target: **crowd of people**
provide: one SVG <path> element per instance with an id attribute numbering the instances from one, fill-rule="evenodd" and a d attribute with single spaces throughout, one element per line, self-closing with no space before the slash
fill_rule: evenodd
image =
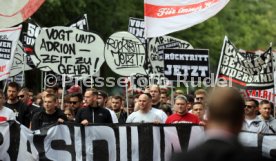
<path id="1" fill-rule="evenodd" d="M 12 82 L 8 84 L 6 94 L 0 91 L 0 121 L 16 119 L 20 123 L 33 130 L 37 130 L 50 124 L 58 122 L 62 123 L 65 121 L 79 123 L 86 126 L 90 123 L 163 123 L 167 124 L 180 123 L 191 123 L 195 124 L 206 125 L 208 121 L 207 114 L 207 102 L 208 92 L 202 88 L 195 91 L 194 95 L 185 95 L 182 90 L 176 90 L 174 94 L 174 99 L 172 103 L 166 90 L 162 89 L 157 85 L 152 85 L 145 89 L 143 93 L 128 97 L 128 107 L 126 107 L 126 101 L 124 97 L 118 95 L 110 96 L 105 91 L 92 88 L 88 88 L 83 92 L 80 86 L 74 85 L 68 89 L 62 98 L 62 88 L 47 88 L 42 92 L 34 96 L 34 94 L 27 88 L 20 88 L 17 83 Z M 251 98 L 245 98 L 244 117 L 242 130 L 251 132 L 275 134 L 276 128 L 276 120 L 272 115 L 273 107 L 273 103 L 263 99 L 260 103 L 256 100 Z M 63 104 L 60 102 L 64 98 Z"/>
<path id="2" fill-rule="evenodd" d="M 251 98 L 244 98 L 235 88 L 215 88 L 207 92 L 205 89 L 199 89 L 195 91 L 194 95 L 186 95 L 180 90 L 176 90 L 174 94 L 174 100 L 169 99 L 169 96 L 166 90 L 162 89 L 157 85 L 152 85 L 146 88 L 144 92 L 128 98 L 128 104 L 123 97 L 118 95 L 110 96 L 105 91 L 92 88 L 88 88 L 83 92 L 79 85 L 75 85 L 66 90 L 64 96 L 62 89 L 54 88 L 47 88 L 39 94 L 35 95 L 27 88 L 20 88 L 17 83 L 12 82 L 7 85 L 6 94 L 0 89 L 0 122 L 11 120 L 15 120 L 32 130 L 36 130 L 58 122 L 60 123 L 69 122 L 81 124 L 85 126 L 89 124 L 98 123 L 141 123 L 170 124 L 181 123 L 198 124 L 203 126 L 207 129 L 206 134 L 216 138 L 218 134 L 222 133 L 226 136 L 237 136 L 241 130 L 258 133 L 269 134 L 276 134 L 276 119 L 272 116 L 274 104 L 266 100 L 258 101 Z M 226 144 L 212 140 L 211 143 L 220 146 Z M 190 156 L 188 152 L 172 158 L 178 160 L 181 155 Z M 199 151 L 191 151 L 192 156 L 197 156 L 193 154 Z M 210 143 L 206 142 L 206 148 L 208 149 Z M 231 147 L 237 154 L 235 147 Z M 200 151 L 207 151 L 202 149 L 197 149 Z"/>

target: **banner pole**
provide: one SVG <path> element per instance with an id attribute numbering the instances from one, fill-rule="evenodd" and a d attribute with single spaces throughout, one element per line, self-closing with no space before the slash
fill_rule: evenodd
<path id="1" fill-rule="evenodd" d="M 44 78 L 43 80 L 44 76 L 44 71 L 41 71 L 41 92 L 44 91 Z M 46 78 L 46 73 L 45 76 Z"/>
<path id="2" fill-rule="evenodd" d="M 173 85 L 173 81 L 171 81 L 171 104 L 173 107 L 174 103 L 174 94 Z"/>
<path id="3" fill-rule="evenodd" d="M 64 101 L 65 87 L 65 77 L 67 76 L 63 75 L 62 76 L 62 92 L 61 105 L 61 110 L 64 110 Z"/>
<path id="4" fill-rule="evenodd" d="M 275 70 L 274 63 L 273 63 L 275 59 L 274 60 L 274 55 L 272 49 L 272 41 L 270 44 L 271 55 L 272 61 L 272 66 L 273 80 L 274 83 L 273 88 L 273 105 L 274 105 L 273 109 L 273 113 L 274 119 L 276 117 L 275 114 L 276 116 L 275 109 L 276 111 L 275 103 L 276 99 L 275 101 L 275 78 L 274 80 L 275 76 Z"/>
<path id="5" fill-rule="evenodd" d="M 23 54 L 23 66 L 22 77 L 21 86 L 22 88 L 25 84 L 25 62 L 26 64 L 25 59 L 25 54 Z"/>
<path id="6" fill-rule="evenodd" d="M 128 93 L 128 79 L 126 76 L 125 89 L 126 94 L 125 97 L 126 95 L 126 100 L 127 112 L 127 116 L 129 116 L 129 106 Z"/>
<path id="7" fill-rule="evenodd" d="M 218 77 L 220 70 L 222 58 L 223 54 L 222 56 L 223 52 L 224 47 L 225 49 L 225 43 L 228 39 L 228 38 L 226 35 L 224 38 L 223 45 L 221 51 L 219 63 L 216 75 L 215 84 L 215 86 L 218 80 Z"/>
<path id="8" fill-rule="evenodd" d="M 8 78 L 5 80 L 4 89 L 3 87 L 3 91 L 4 93 L 7 87 L 8 79 Z"/>

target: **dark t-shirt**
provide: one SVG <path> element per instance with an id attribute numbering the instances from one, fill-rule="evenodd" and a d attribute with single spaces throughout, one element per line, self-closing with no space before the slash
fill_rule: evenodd
<path id="1" fill-rule="evenodd" d="M 13 104 L 10 104 L 6 102 L 4 105 L 5 106 L 9 108 L 14 112 L 16 116 L 16 120 L 27 127 L 29 127 L 30 123 L 30 111 L 29 109 L 23 102 L 19 101 Z"/>
<path id="2" fill-rule="evenodd" d="M 56 123 L 59 118 L 60 118 L 66 121 L 67 119 L 67 118 L 63 112 L 59 109 L 57 108 L 55 112 L 52 114 L 47 114 L 44 109 L 35 113 L 32 119 L 31 125 L 31 129 L 34 130 L 36 130 L 49 125 Z"/>

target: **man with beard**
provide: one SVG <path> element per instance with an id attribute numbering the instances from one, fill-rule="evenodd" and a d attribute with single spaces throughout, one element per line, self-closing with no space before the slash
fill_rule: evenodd
<path id="1" fill-rule="evenodd" d="M 123 100 L 121 96 L 113 96 L 111 100 L 111 105 L 112 109 L 115 113 L 119 123 L 125 123 L 127 118 L 127 114 L 124 110 L 123 108 L 122 110 L 122 100 Z"/>
<path id="2" fill-rule="evenodd" d="M 8 84 L 7 91 L 7 102 L 3 105 L 9 108 L 15 113 L 16 119 L 16 120 L 22 124 L 27 127 L 29 127 L 30 123 L 30 112 L 26 105 L 22 102 L 23 101 L 18 100 L 18 92 L 20 87 L 19 86 L 16 82 L 12 82 Z"/>
<path id="3" fill-rule="evenodd" d="M 113 123 L 112 120 L 110 113 L 107 109 L 99 107 L 97 102 L 98 96 L 98 92 L 96 89 L 93 88 L 87 89 L 84 95 L 84 103 L 88 106 L 80 109 L 76 116 L 76 123 L 79 123 L 86 126 L 87 125 L 90 123 Z"/>
<path id="4" fill-rule="evenodd" d="M 98 106 L 99 106 L 106 109 L 110 112 L 112 119 L 113 123 L 118 123 L 118 119 L 115 113 L 115 112 L 110 109 L 106 107 L 106 104 L 108 96 L 106 92 L 101 90 L 99 90 L 98 93 L 98 99 L 97 97 Z"/>

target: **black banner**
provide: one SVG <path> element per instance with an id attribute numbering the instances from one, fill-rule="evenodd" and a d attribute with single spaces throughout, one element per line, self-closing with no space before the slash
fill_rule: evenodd
<path id="1" fill-rule="evenodd" d="M 201 49 L 164 49 L 164 73 L 166 77 L 170 80 L 179 80 L 183 81 L 184 78 L 185 80 L 186 81 L 202 81 L 204 78 L 209 77 L 209 58 L 208 54 L 209 50 Z"/>
<path id="2" fill-rule="evenodd" d="M 266 89 L 274 87 L 273 68 L 272 55 L 272 51 L 271 47 L 266 51 L 258 56 L 249 56 L 249 54 L 245 54 L 241 52 L 227 39 L 225 39 L 224 44 L 222 49 L 220 65 L 219 69 L 218 78 L 222 78 L 222 79 L 230 81 L 240 88 L 249 89 Z"/>
<path id="3" fill-rule="evenodd" d="M 72 123 L 54 125 L 32 132 L 24 126 L 12 121 L 0 123 L 0 160 L 9 161 L 28 161 L 33 160 L 48 161 L 52 160 L 81 161 L 162 161 L 168 161 L 172 153 L 177 152 L 186 151 L 196 146 L 204 140 L 205 136 L 204 131 L 202 126 L 187 124 L 161 125 L 151 124 L 92 124 L 87 126 L 83 126 Z M 242 132 L 240 135 L 240 139 L 244 145 L 253 149 L 261 155 L 276 159 L 276 135 L 263 135 L 254 133 Z"/>

